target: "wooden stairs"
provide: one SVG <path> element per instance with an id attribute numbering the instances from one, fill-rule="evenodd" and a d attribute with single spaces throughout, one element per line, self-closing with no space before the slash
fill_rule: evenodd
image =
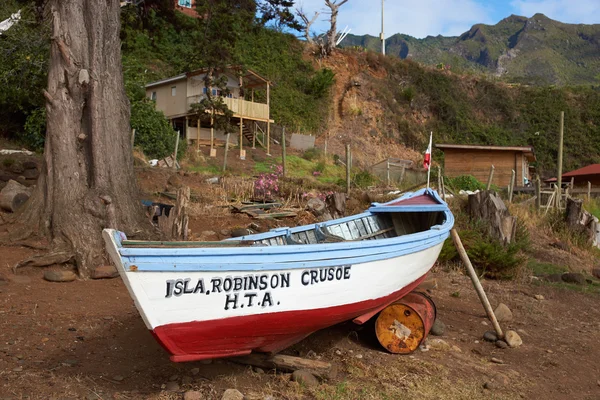
<path id="1" fill-rule="evenodd" d="M 253 132 L 252 128 L 254 127 L 254 123 L 253 121 L 250 125 L 246 123 L 242 125 L 242 133 L 244 138 L 251 144 L 253 144 Z M 262 147 L 265 148 L 265 146 L 263 142 L 259 137 L 260 136 L 256 135 L 256 143 Z M 258 128 L 260 130 L 261 130 L 259 126 Z"/>

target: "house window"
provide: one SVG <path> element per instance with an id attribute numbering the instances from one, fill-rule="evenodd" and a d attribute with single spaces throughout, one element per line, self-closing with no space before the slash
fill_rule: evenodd
<path id="1" fill-rule="evenodd" d="M 205 87 L 203 87 L 203 90 L 202 92 L 205 96 L 207 93 L 207 88 Z"/>
<path id="2" fill-rule="evenodd" d="M 173 97 L 176 96 L 176 86 L 174 86 L 171 88 L 171 92 Z"/>
<path id="3" fill-rule="evenodd" d="M 233 94 L 231 93 L 230 93 L 226 96 L 229 98 L 233 98 Z"/>
<path id="4" fill-rule="evenodd" d="M 191 8 L 192 8 L 192 0 L 178 0 L 178 4 L 180 7 Z"/>
<path id="5" fill-rule="evenodd" d="M 218 92 L 218 90 L 216 89 L 212 89 L 212 94 L 213 96 L 217 96 Z"/>
<path id="6" fill-rule="evenodd" d="M 150 98 L 152 101 L 156 101 L 157 99 L 157 92 L 155 91 L 154 90 L 151 94 Z"/>

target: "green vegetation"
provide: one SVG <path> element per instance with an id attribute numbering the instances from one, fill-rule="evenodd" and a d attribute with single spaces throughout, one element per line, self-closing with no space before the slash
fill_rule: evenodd
<path id="1" fill-rule="evenodd" d="M 435 143 L 448 143 L 493 145 L 534 146 L 538 170 L 543 177 L 550 177 L 556 168 L 560 111 L 565 111 L 564 171 L 568 171 L 596 162 L 600 159 L 600 142 L 594 138 L 600 137 L 600 90 L 589 87 L 510 87 L 480 78 L 470 78 L 424 67 L 412 61 L 386 57 L 368 51 L 364 59 L 370 68 L 386 68 L 388 75 L 387 79 L 369 78 L 385 112 L 382 120 L 392 122 L 397 140 L 409 147 L 420 149 L 425 148 L 427 139 L 423 132 L 434 131 Z M 444 154 L 435 148 L 433 159 L 442 162 Z M 414 118 L 415 112 L 432 116 L 425 121 Z M 347 50 L 351 55 L 360 56 L 351 50 Z"/>
<path id="2" fill-rule="evenodd" d="M 518 274 L 519 270 L 526 262 L 526 258 L 523 253 L 529 246 L 530 241 L 529 232 L 521 220 L 517 219 L 517 228 L 514 240 L 506 246 L 497 239 L 490 237 L 487 231 L 487 225 L 481 221 L 470 221 L 467 215 L 460 213 L 456 213 L 457 226 L 462 242 L 473 265 L 478 271 L 480 275 L 492 279 L 512 279 Z M 452 240 L 445 240 L 439 259 L 441 262 L 458 261 L 459 255 Z"/>
<path id="3" fill-rule="evenodd" d="M 150 101 L 142 100 L 141 101 L 133 102 L 131 108 L 131 127 L 136 130 L 135 142 L 135 146 L 139 146 L 143 151 L 145 155 L 151 158 L 164 158 L 174 152 L 177 132 L 175 132 L 162 112 L 155 110 L 154 103 Z M 186 153 L 186 140 L 180 140 L 178 151 L 178 160 Z"/>
<path id="4" fill-rule="evenodd" d="M 566 24 L 552 20 L 541 14 L 537 14 L 530 18 L 511 16 L 494 25 L 477 24 L 459 37 L 429 36 L 421 40 L 407 35 L 397 34 L 386 39 L 386 53 L 405 59 L 410 54 L 411 59 L 430 65 L 443 64 L 458 72 L 483 72 L 495 77 L 502 71 L 502 79 L 512 82 L 540 85 L 557 84 L 564 85 L 599 84 L 598 73 L 600 69 L 600 60 L 597 56 L 597 44 L 600 37 L 600 25 Z M 368 35 L 362 36 L 348 35 L 341 45 L 350 48 L 359 46 L 378 52 L 380 45 L 379 39 Z"/>
<path id="5" fill-rule="evenodd" d="M 445 184 L 455 191 L 463 190 L 467 191 L 486 190 L 486 185 L 480 182 L 474 177 L 471 175 L 463 175 L 454 178 L 446 177 L 444 179 Z"/>
<path id="6" fill-rule="evenodd" d="M 586 210 L 596 217 L 600 219 L 600 199 L 596 198 L 592 198 L 592 199 L 587 200 L 584 202 L 584 206 L 585 210 Z"/>

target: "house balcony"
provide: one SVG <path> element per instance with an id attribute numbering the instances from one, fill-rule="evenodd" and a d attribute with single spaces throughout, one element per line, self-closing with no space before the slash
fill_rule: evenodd
<path id="1" fill-rule="evenodd" d="M 223 100 L 226 105 L 233 113 L 234 117 L 241 118 L 246 118 L 256 120 L 265 121 L 269 121 L 269 108 L 267 104 L 253 102 L 240 99 L 224 97 Z M 203 95 L 189 96 L 187 99 L 188 110 L 194 104 L 206 97 Z"/>

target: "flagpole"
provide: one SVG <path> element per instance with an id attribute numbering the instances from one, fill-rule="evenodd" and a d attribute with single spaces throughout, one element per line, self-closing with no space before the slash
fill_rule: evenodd
<path id="1" fill-rule="evenodd" d="M 430 156 L 428 168 L 427 173 L 427 190 L 429 189 L 430 183 L 430 175 L 432 159 L 432 154 L 431 156 L 432 150 L 432 131 L 430 134 L 430 140 L 428 149 L 430 152 Z"/>

